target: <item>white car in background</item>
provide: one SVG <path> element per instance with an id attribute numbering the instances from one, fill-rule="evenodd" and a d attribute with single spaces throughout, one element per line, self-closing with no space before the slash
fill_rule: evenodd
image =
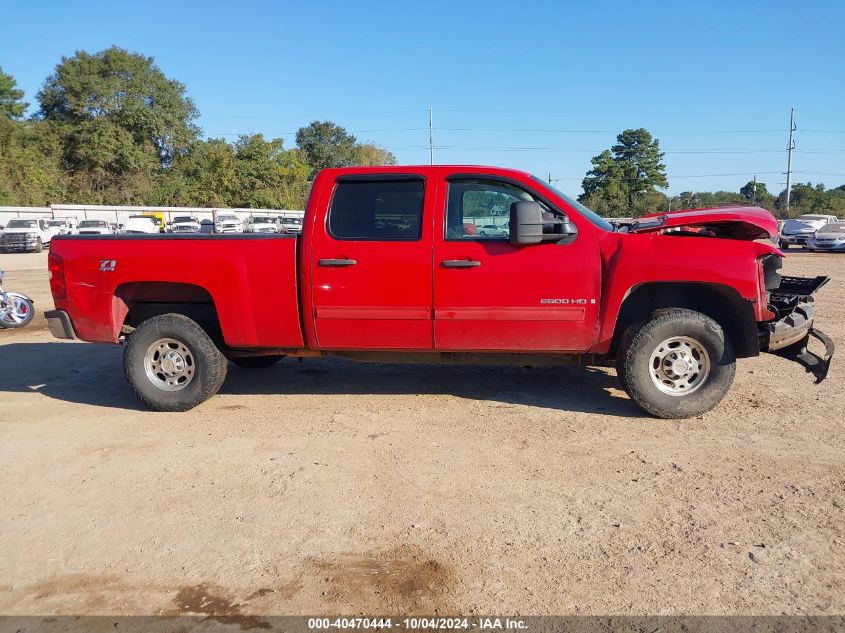
<path id="1" fill-rule="evenodd" d="M 78 233 L 80 235 L 110 235 L 114 233 L 108 222 L 101 220 L 86 219 L 79 222 Z"/>
<path id="2" fill-rule="evenodd" d="M 845 221 L 839 221 L 826 224 L 817 231 L 808 241 L 808 249 L 812 252 L 830 251 L 833 252 L 845 252 Z"/>
<path id="3" fill-rule="evenodd" d="M 122 230 L 122 233 L 127 234 L 156 234 L 160 232 L 157 224 L 150 216 L 130 216 L 126 222 Z"/>
<path id="4" fill-rule="evenodd" d="M 13 251 L 26 252 L 30 251 L 41 252 L 44 247 L 48 246 L 54 234 L 51 227 L 46 223 L 52 218 L 36 218 L 32 219 L 16 218 L 9 221 L 0 235 L 0 252 L 9 252 Z"/>
<path id="5" fill-rule="evenodd" d="M 192 233 L 200 231 L 200 222 L 196 217 L 190 216 L 176 216 L 171 223 L 171 232 L 176 233 Z"/>
<path id="6" fill-rule="evenodd" d="M 57 235 L 70 235 L 75 233 L 78 226 L 78 221 L 74 218 L 52 218 L 46 220 L 48 230 L 51 234 L 51 238 Z"/>
<path id="7" fill-rule="evenodd" d="M 807 245 L 810 238 L 821 228 L 826 224 L 835 222 L 839 219 L 834 215 L 806 214 L 795 218 L 787 220 L 782 228 L 779 238 L 779 245 L 781 249 L 788 249 L 790 246 L 795 245 L 803 247 Z"/>
<path id="8" fill-rule="evenodd" d="M 215 233 L 238 233 L 243 232 L 243 224 L 237 216 L 233 214 L 218 214 L 215 220 L 214 227 Z"/>
<path id="9" fill-rule="evenodd" d="M 271 216 L 250 216 L 247 220 L 244 226 L 244 232 L 249 233 L 277 233 L 279 227 L 278 218 Z"/>
<path id="10" fill-rule="evenodd" d="M 284 217 L 280 219 L 279 232 L 281 233 L 298 234 L 302 232 L 303 221 L 303 217 Z"/>
<path id="11" fill-rule="evenodd" d="M 490 224 L 477 226 L 477 235 L 481 236 L 496 237 L 507 237 L 509 233 L 506 226 Z"/>

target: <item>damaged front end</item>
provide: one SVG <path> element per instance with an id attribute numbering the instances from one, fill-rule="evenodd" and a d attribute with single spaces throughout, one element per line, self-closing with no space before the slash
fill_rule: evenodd
<path id="1" fill-rule="evenodd" d="M 797 362 L 815 377 L 817 384 L 826 378 L 835 348 L 833 341 L 824 333 L 813 327 L 814 300 L 812 295 L 829 281 L 829 277 L 821 276 L 810 278 L 782 276 L 777 273 L 781 263 L 781 257 L 772 255 L 764 258 L 762 262 L 765 287 L 768 294 L 768 309 L 776 316 L 771 320 L 759 324 L 758 331 L 761 351 L 771 353 Z M 808 344 L 812 336 L 825 346 L 825 353 L 820 355 L 808 350 Z"/>

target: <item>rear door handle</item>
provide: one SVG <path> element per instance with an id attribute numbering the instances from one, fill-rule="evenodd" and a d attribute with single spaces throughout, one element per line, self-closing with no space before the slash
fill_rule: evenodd
<path id="1" fill-rule="evenodd" d="M 357 261 L 353 259 L 330 259 L 320 259 L 318 262 L 320 266 L 333 267 L 338 267 L 351 266 L 357 264 Z"/>
<path id="2" fill-rule="evenodd" d="M 481 265 L 481 261 L 467 260 L 445 260 L 441 262 L 441 266 L 448 268 L 467 268 L 478 267 Z"/>

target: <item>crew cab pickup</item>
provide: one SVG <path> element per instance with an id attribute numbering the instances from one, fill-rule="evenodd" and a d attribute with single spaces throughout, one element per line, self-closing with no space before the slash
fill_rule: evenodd
<path id="1" fill-rule="evenodd" d="M 762 208 L 742 207 L 681 211 L 645 217 L 617 230 L 607 221 L 539 179 L 517 170 L 472 166 L 409 166 L 325 169 L 314 180 L 301 234 L 58 236 L 48 258 L 55 309 L 45 315 L 55 337 L 114 344 L 124 342 L 124 373 L 138 396 L 154 410 L 189 410 L 218 392 L 230 362 L 246 368 L 266 367 L 284 357 L 339 356 L 361 360 L 563 365 L 615 363 L 621 383 L 634 401 L 654 416 L 676 418 L 700 415 L 720 402 L 733 381 L 736 359 L 771 352 L 798 361 L 820 381 L 826 376 L 834 347 L 832 341 L 813 326 L 813 294 L 828 280 L 780 276 L 782 253 L 766 239 L 777 233 L 776 220 Z M 806 349 L 811 336 L 825 344 L 823 355 Z M 183 265 L 186 248 L 191 252 L 190 265 Z M 494 224 L 500 231 L 476 230 Z"/>

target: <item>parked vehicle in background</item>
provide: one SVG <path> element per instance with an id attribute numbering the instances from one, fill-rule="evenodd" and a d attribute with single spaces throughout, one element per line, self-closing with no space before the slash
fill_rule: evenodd
<path id="1" fill-rule="evenodd" d="M 845 221 L 839 221 L 826 224 L 819 229 L 809 240 L 807 245 L 809 250 L 813 252 L 826 251 L 845 252 Z"/>
<path id="2" fill-rule="evenodd" d="M 244 232 L 249 233 L 274 233 L 278 232 L 279 224 L 278 218 L 271 216 L 250 216 L 247 220 L 244 226 Z"/>
<path id="3" fill-rule="evenodd" d="M 199 232 L 205 234 L 214 234 L 214 221 L 207 219 L 203 219 L 200 223 L 200 228 Z"/>
<path id="4" fill-rule="evenodd" d="M 153 234 L 160 233 L 160 230 L 154 219 L 147 215 L 134 215 L 129 217 L 122 230 L 122 233 L 127 234 Z"/>
<path id="5" fill-rule="evenodd" d="M 76 218 L 53 218 L 47 220 L 47 225 L 53 236 L 57 235 L 74 234 L 78 228 L 78 222 Z"/>
<path id="6" fill-rule="evenodd" d="M 516 170 L 471 166 L 326 168 L 315 177 L 302 236 L 248 234 L 233 240 L 224 236 L 164 236 L 155 240 L 61 236 L 49 253 L 50 282 L 56 309 L 45 314 L 54 336 L 106 343 L 125 341 L 124 366 L 128 381 L 143 401 L 156 410 L 180 411 L 194 407 L 220 390 L 229 362 L 249 368 L 268 367 L 282 357 L 340 356 L 357 360 L 518 364 L 616 364 L 619 379 L 633 401 L 654 416 L 669 418 L 697 417 L 720 402 L 733 382 L 737 359 L 769 352 L 797 361 L 820 382 L 827 374 L 835 343 L 813 327 L 813 294 L 829 279 L 780 276 L 782 252 L 762 240 L 776 234 L 776 220 L 764 208 L 734 207 L 673 212 L 640 218 L 622 231 L 540 179 Z M 479 238 L 467 221 L 481 204 L 509 208 L 508 236 Z M 825 344 L 823 357 L 806 349 L 811 336 Z M 188 250 L 192 266 L 173 266 Z"/>
<path id="7" fill-rule="evenodd" d="M 286 234 L 299 234 L 302 232 L 303 218 L 299 217 L 283 217 L 280 219 L 279 228 L 279 232 Z"/>
<path id="8" fill-rule="evenodd" d="M 214 229 L 215 233 L 239 233 L 243 232 L 243 224 L 237 216 L 233 214 L 217 214 L 214 225 Z"/>
<path id="9" fill-rule="evenodd" d="M 493 237 L 498 237 L 507 236 L 508 232 L 506 227 L 489 224 L 477 227 L 477 235 L 484 237 L 488 236 Z"/>
<path id="10" fill-rule="evenodd" d="M 791 246 L 795 245 L 800 246 L 807 246 L 809 240 L 815 233 L 819 229 L 826 224 L 838 221 L 837 217 L 832 215 L 806 214 L 786 221 L 780 233 L 779 240 L 779 244 L 782 249 L 787 249 Z"/>
<path id="11" fill-rule="evenodd" d="M 164 214 L 160 212 L 144 212 L 129 217 L 146 217 L 151 219 L 154 223 L 156 227 L 158 232 L 165 233 L 167 229 L 166 228 L 166 222 Z"/>
<path id="12" fill-rule="evenodd" d="M 200 228 L 200 222 L 196 217 L 190 216 L 176 216 L 173 220 L 171 226 L 171 232 L 176 233 L 188 233 L 199 232 Z"/>
<path id="13" fill-rule="evenodd" d="M 22 328 L 31 322 L 35 313 L 33 300 L 27 296 L 20 293 L 10 292 L 8 293 L 4 291 L 2 283 L 4 278 L 4 272 L 0 269 L 0 328 Z"/>
<path id="14" fill-rule="evenodd" d="M 41 252 L 45 246 L 49 246 L 54 234 L 51 228 L 47 224 L 48 218 L 39 218 L 31 219 L 17 218 L 9 221 L 0 237 L 0 252 Z"/>
<path id="15" fill-rule="evenodd" d="M 77 233 L 80 235 L 109 235 L 115 233 L 107 221 L 101 220 L 86 219 L 79 222 L 79 225 Z"/>

